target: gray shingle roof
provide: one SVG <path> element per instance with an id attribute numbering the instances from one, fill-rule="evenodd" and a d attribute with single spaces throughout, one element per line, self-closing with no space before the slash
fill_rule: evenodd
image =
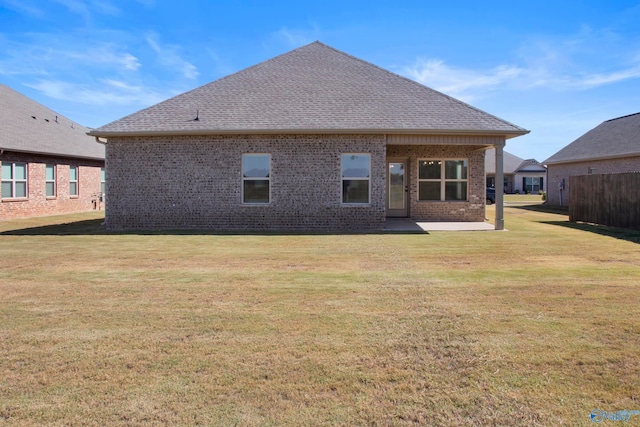
<path id="1" fill-rule="evenodd" d="M 565 163 L 589 160 L 635 156 L 640 156 L 640 113 L 630 115 L 608 120 L 586 133 L 547 159 L 543 163 L 548 164 Z"/>
<path id="2" fill-rule="evenodd" d="M 88 129 L 72 121 L 27 97 L 4 85 L 0 84 L 0 149 L 11 151 L 71 157 L 103 160 L 105 156 L 104 146 L 96 142 L 94 138 L 87 135 Z"/>
<path id="3" fill-rule="evenodd" d="M 288 132 L 307 133 L 346 132 L 425 133 L 480 133 L 504 135 L 510 137 L 524 134 L 528 131 L 420 84 L 318 42 L 314 42 L 185 93 L 94 130 L 90 134 L 98 136 L 172 134 L 195 134 L 237 132 L 262 133 Z"/>
<path id="4" fill-rule="evenodd" d="M 505 151 L 503 151 L 503 169 L 504 173 L 509 174 L 513 174 L 517 169 L 523 162 L 524 160 L 521 158 Z M 495 166 L 495 148 L 490 148 L 485 153 L 485 172 L 491 174 L 495 174 L 496 169 Z"/>

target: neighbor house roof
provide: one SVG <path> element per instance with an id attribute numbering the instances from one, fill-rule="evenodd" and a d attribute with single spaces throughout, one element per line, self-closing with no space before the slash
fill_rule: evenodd
<path id="1" fill-rule="evenodd" d="M 588 160 L 595 160 L 633 156 L 640 156 L 640 112 L 606 121 L 583 135 L 544 161 L 545 164 L 567 163 Z"/>
<path id="2" fill-rule="evenodd" d="M 505 174 L 514 174 L 520 172 L 542 172 L 546 169 L 543 165 L 534 159 L 525 160 L 505 151 L 503 153 L 503 170 Z M 491 148 L 486 151 L 485 156 L 485 172 L 488 174 L 496 174 L 495 161 L 495 149 Z"/>
<path id="3" fill-rule="evenodd" d="M 171 134 L 250 133 L 439 133 L 504 135 L 510 137 L 526 134 L 528 131 L 425 86 L 318 42 L 314 42 L 185 93 L 94 130 L 89 134 L 102 137 Z"/>
<path id="4" fill-rule="evenodd" d="M 87 135 L 89 129 L 74 122 L 27 97 L 4 85 L 0 84 L 0 149 L 10 151 L 60 156 L 103 160 L 105 156 L 104 145 L 97 143 L 94 138 Z"/>

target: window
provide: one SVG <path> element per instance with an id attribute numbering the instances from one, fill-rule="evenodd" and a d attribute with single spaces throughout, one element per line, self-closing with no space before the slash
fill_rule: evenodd
<path id="1" fill-rule="evenodd" d="M 100 174 L 101 180 L 101 193 L 104 195 L 106 192 L 106 175 L 105 168 L 101 168 Z"/>
<path id="2" fill-rule="evenodd" d="M 56 197 L 56 166 L 51 164 L 47 164 L 45 172 L 45 183 L 46 197 Z"/>
<path id="3" fill-rule="evenodd" d="M 537 193 L 543 189 L 543 177 L 523 177 L 523 188 L 526 193 Z"/>
<path id="4" fill-rule="evenodd" d="M 418 165 L 419 174 L 418 179 L 418 199 L 422 201 L 463 201 L 467 200 L 468 175 L 468 160 L 437 160 L 419 160 Z"/>
<path id="5" fill-rule="evenodd" d="M 24 163 L 8 163 L 2 162 L 2 170 L 1 174 L 2 178 L 1 186 L 2 198 L 27 198 L 27 165 Z"/>
<path id="6" fill-rule="evenodd" d="M 70 170 L 69 181 L 70 179 L 69 188 L 69 192 L 70 196 L 78 196 L 78 167 L 76 166 L 70 166 Z"/>
<path id="7" fill-rule="evenodd" d="M 370 199 L 370 154 L 342 154 L 341 164 L 342 194 L 342 203 L 347 204 L 368 204 Z"/>
<path id="8" fill-rule="evenodd" d="M 270 154 L 243 154 L 242 159 L 242 177 L 243 181 L 242 192 L 242 199 L 244 204 L 266 204 L 270 203 L 270 162 L 271 158 Z"/>

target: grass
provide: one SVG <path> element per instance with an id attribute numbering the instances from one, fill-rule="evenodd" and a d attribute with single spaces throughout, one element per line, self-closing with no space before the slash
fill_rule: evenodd
<path id="1" fill-rule="evenodd" d="M 597 408 L 607 411 L 640 410 L 640 326 L 637 303 L 640 298 L 640 233 L 567 222 L 567 216 L 538 209 L 506 207 L 506 232 L 433 232 L 429 234 L 315 235 L 112 234 L 102 231 L 100 213 L 0 222 L 0 426 L 27 425 L 240 425 L 244 426 L 343 425 L 399 426 L 416 425 L 592 425 L 588 413 Z"/>

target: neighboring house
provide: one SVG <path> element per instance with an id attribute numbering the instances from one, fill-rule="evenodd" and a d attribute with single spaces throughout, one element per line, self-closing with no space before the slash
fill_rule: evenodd
<path id="1" fill-rule="evenodd" d="M 89 130 L 0 83 L 0 158 L 1 176 L 0 199 L 0 219 L 50 215 L 86 211 L 99 207 L 96 195 L 101 192 L 104 185 L 104 147 L 86 134 Z"/>
<path id="2" fill-rule="evenodd" d="M 498 146 L 501 154 L 506 139 L 522 135 L 528 131 L 443 94 L 323 44 L 315 42 L 213 82 L 89 132 L 105 141 L 108 170 L 106 222 L 108 229 L 176 229 L 193 228 L 221 230 L 382 231 L 389 215 L 428 221 L 485 221 L 484 151 Z"/>
<path id="3" fill-rule="evenodd" d="M 519 157 L 505 151 L 503 158 L 504 180 L 504 193 L 519 193 L 519 194 L 532 193 L 536 194 L 541 191 L 546 191 L 545 183 L 546 179 L 546 167 L 534 159 L 525 160 Z M 495 176 L 496 172 L 495 163 L 495 149 L 488 149 L 485 158 L 486 181 L 488 187 L 495 187 Z"/>
<path id="4" fill-rule="evenodd" d="M 640 171 L 640 112 L 606 121 L 583 135 L 550 157 L 544 162 L 547 166 L 549 180 L 547 198 L 549 204 L 568 206 L 570 197 L 569 176 L 615 173 Z"/>

